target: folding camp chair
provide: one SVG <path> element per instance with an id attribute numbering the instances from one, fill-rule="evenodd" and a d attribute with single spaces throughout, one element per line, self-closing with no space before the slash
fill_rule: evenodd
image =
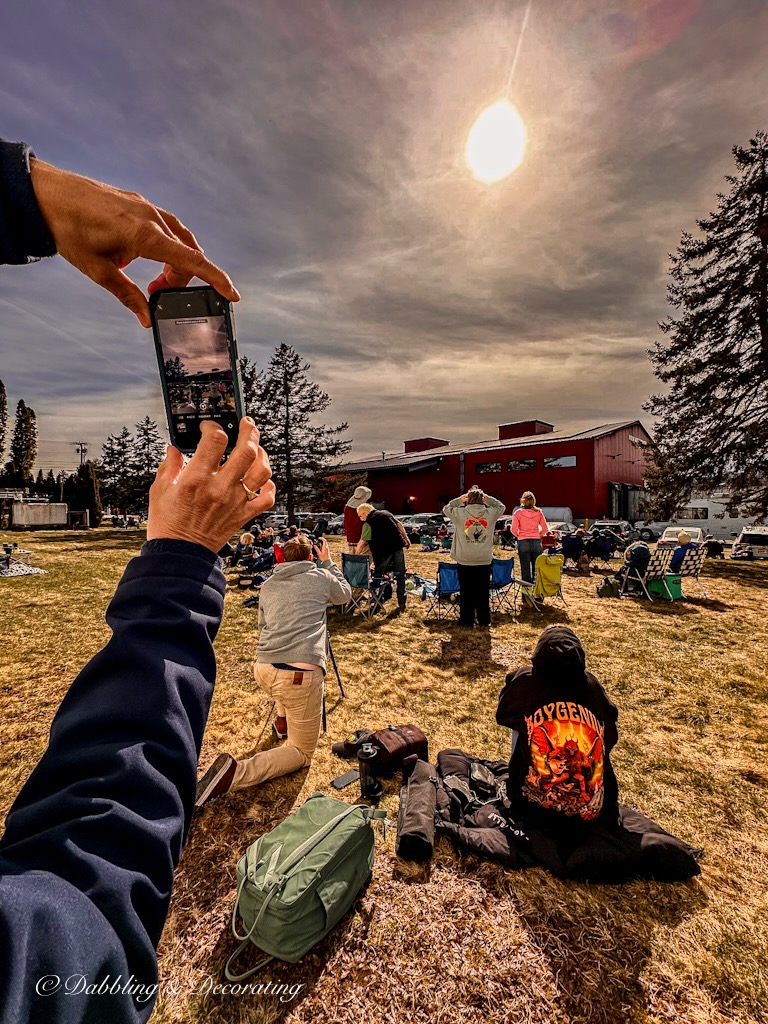
<path id="1" fill-rule="evenodd" d="M 452 537 L 449 536 L 440 538 L 440 546 L 441 550 L 450 551 L 452 546 Z"/>
<path id="2" fill-rule="evenodd" d="M 438 620 L 451 614 L 458 615 L 459 607 L 458 602 L 450 599 L 458 596 L 460 590 L 457 563 L 439 562 L 437 579 L 426 583 L 422 591 L 423 598 L 429 602 L 426 611 L 426 617 L 430 617 L 433 612 Z"/>
<path id="3" fill-rule="evenodd" d="M 584 550 L 584 541 L 579 537 L 565 534 L 562 538 L 562 552 L 564 559 L 563 568 L 578 568 L 580 556 Z"/>
<path id="4" fill-rule="evenodd" d="M 384 600 L 384 588 L 381 581 L 386 582 L 386 577 L 378 578 L 373 582 L 370 572 L 370 562 L 368 556 L 346 553 L 342 553 L 342 573 L 352 589 L 352 596 L 349 602 L 340 609 L 344 612 L 353 613 L 356 607 L 364 617 L 371 617 L 382 608 Z"/>
<path id="5" fill-rule="evenodd" d="M 607 531 L 604 533 L 600 533 L 595 537 L 588 539 L 585 545 L 585 549 L 590 560 L 596 560 L 606 567 L 610 567 L 610 561 L 618 545 L 618 540 Z"/>
<path id="6" fill-rule="evenodd" d="M 513 615 L 516 613 L 516 582 L 514 576 L 514 558 L 494 558 L 492 560 L 492 569 L 490 587 L 490 603 L 492 612 L 504 613 L 506 611 Z"/>
<path id="7" fill-rule="evenodd" d="M 274 551 L 270 548 L 242 561 L 238 568 L 239 573 L 238 580 L 238 587 L 243 590 L 254 586 L 257 577 L 261 577 L 260 582 L 264 582 L 264 578 L 270 575 L 276 564 Z"/>
<path id="8" fill-rule="evenodd" d="M 695 580 L 703 596 L 708 599 L 709 595 L 705 590 L 700 582 L 699 575 L 704 561 L 708 554 L 706 546 L 702 546 L 694 550 L 690 550 L 685 553 L 683 561 L 677 573 L 681 578 L 691 578 Z"/>
<path id="9" fill-rule="evenodd" d="M 562 589 L 562 570 L 564 559 L 562 554 L 549 555 L 545 553 L 538 556 L 535 563 L 535 577 L 533 587 L 533 600 L 542 600 L 546 598 L 553 598 L 561 600 L 565 606 L 567 606 Z"/>
<path id="10" fill-rule="evenodd" d="M 433 537 L 427 534 L 420 536 L 421 551 L 429 552 L 439 550 L 439 545 Z"/>
<path id="11" fill-rule="evenodd" d="M 623 574 L 619 597 L 633 596 L 627 591 L 628 582 L 634 581 L 639 583 L 641 590 L 650 601 L 654 600 L 648 590 L 648 583 L 655 580 L 660 580 L 670 600 L 672 600 L 672 595 L 666 583 L 665 577 L 668 571 L 672 555 L 672 549 L 657 549 L 651 555 L 650 559 L 644 571 L 631 567 Z M 636 596 L 640 596 L 639 590 Z"/>

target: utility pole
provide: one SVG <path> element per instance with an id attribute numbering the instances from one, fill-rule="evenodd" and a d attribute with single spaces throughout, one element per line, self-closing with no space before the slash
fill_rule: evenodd
<path id="1" fill-rule="evenodd" d="M 84 462 L 84 458 L 87 453 L 88 449 L 86 441 L 77 441 L 71 443 L 75 446 L 76 450 L 80 456 L 80 465 L 82 466 Z"/>

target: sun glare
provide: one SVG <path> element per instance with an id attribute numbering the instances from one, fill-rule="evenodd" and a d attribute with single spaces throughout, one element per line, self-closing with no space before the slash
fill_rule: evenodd
<path id="1" fill-rule="evenodd" d="M 466 162 L 476 178 L 485 183 L 490 183 L 503 179 L 515 170 L 521 163 L 525 152 L 526 140 L 525 126 L 516 108 L 506 100 L 502 100 L 483 110 L 469 132 L 466 145 Z"/>

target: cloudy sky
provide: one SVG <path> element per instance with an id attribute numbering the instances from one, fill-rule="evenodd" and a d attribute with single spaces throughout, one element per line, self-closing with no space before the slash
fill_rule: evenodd
<path id="1" fill-rule="evenodd" d="M 667 255 L 711 208 L 732 166 L 730 148 L 768 125 L 768 0 L 532 0 L 524 37 L 525 0 L 144 0 L 119 5 L 105 0 L 26 0 L 5 9 L 0 47 L 0 136 L 28 141 L 46 161 L 145 195 L 190 225 L 211 258 L 229 271 L 244 298 L 236 308 L 240 351 L 263 365 L 279 342 L 291 343 L 312 365 L 312 376 L 332 394 L 331 421 L 348 420 L 356 456 L 402 449 L 402 439 L 432 433 L 456 442 L 496 437 L 496 424 L 535 416 L 572 429 L 637 416 L 654 383 L 645 354 L 666 311 Z M 73 441 L 86 440 L 97 455 L 106 434 L 163 412 L 152 339 L 118 303 L 57 257 L 30 267 L 0 269 L 0 370 L 12 409 L 22 396 L 39 414 L 42 468 L 75 465 Z M 521 168 L 494 186 L 475 181 L 463 160 L 466 137 L 478 114 L 505 94 L 517 45 L 520 52 L 509 92 L 527 127 L 528 147 Z M 156 269 L 137 262 L 129 271 L 144 287 Z"/>

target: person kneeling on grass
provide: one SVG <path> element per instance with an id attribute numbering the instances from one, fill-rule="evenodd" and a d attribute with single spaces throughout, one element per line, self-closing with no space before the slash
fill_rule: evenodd
<path id="1" fill-rule="evenodd" d="M 259 602 L 259 640 L 254 672 L 256 683 L 276 702 L 276 716 L 273 727 L 278 739 L 288 739 L 284 746 L 263 751 L 239 761 L 227 753 L 220 754 L 198 784 L 195 805 L 200 808 L 212 798 L 299 770 L 309 764 L 316 748 L 321 728 L 323 683 L 327 654 L 326 612 L 328 605 L 347 603 L 351 597 L 351 588 L 331 558 L 326 541 L 322 539 L 314 548 L 321 564 L 316 566 L 313 559 L 313 546 L 305 535 L 297 535 L 286 543 L 283 549 L 285 562 L 277 565 L 272 575 L 261 587 Z"/>

